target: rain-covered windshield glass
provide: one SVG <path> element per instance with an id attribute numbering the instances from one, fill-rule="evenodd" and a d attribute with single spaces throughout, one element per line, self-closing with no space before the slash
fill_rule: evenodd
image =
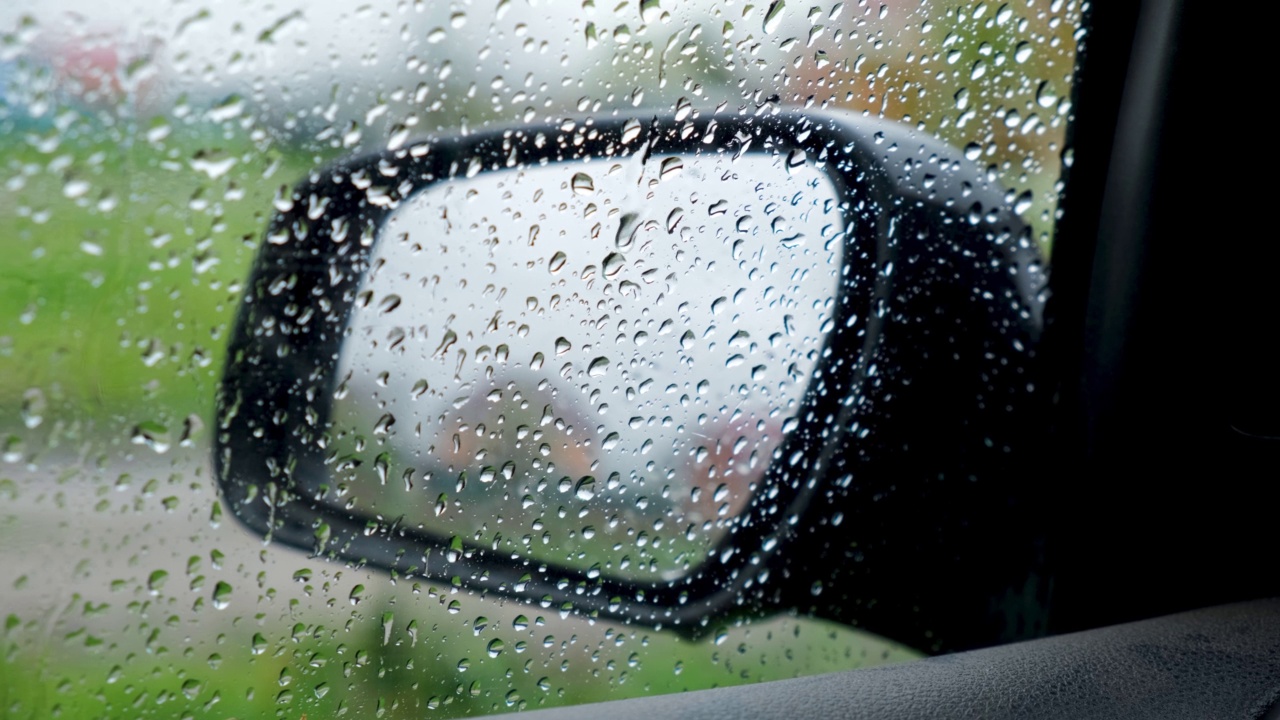
<path id="1" fill-rule="evenodd" d="M 290 189 L 316 167 L 351 156 L 405 147 L 416 139 L 644 112 L 683 119 L 713 111 L 765 116 L 781 108 L 840 109 L 896 121 L 952 144 L 997 182 L 1047 255 L 1059 199 L 1082 8 L 1076 0 L 997 2 L 730 2 L 658 0 L 564 3 L 547 0 L 312 2 L 21 0 L 0 5 L 0 219 L 7 257 L 0 265 L 0 711 L 6 717 L 444 717 L 595 701 L 775 679 L 919 658 L 920 651 L 800 614 L 719 621 L 699 638 L 471 592 L 456 586 L 310 556 L 244 532 L 220 501 L 212 471 L 214 399 L 246 279 L 272 213 L 292 206 Z M 665 578 L 691 567 L 732 525 L 781 438 L 813 367 L 841 257 L 823 210 L 833 191 L 818 178 L 791 176 L 765 187 L 747 162 L 735 181 L 710 168 L 636 219 L 562 180 L 567 211 L 613 238 L 627 230 L 626 268 L 554 244 L 561 211 L 529 194 L 544 245 L 506 261 L 542 263 L 536 281 L 506 280 L 507 318 L 548 312 L 576 292 L 584 314 L 562 331 L 551 316 L 465 343 L 469 365 L 432 356 L 442 336 L 433 335 L 418 359 L 470 373 L 411 411 L 417 367 L 348 383 L 338 422 L 371 429 L 389 411 L 407 438 L 417 421 L 445 459 L 430 467 L 403 448 L 381 449 L 423 489 L 423 512 L 452 523 L 443 531 L 547 561 L 571 561 L 626 577 Z M 675 266 L 720 272 L 726 286 L 754 288 L 743 300 L 662 275 L 663 300 L 614 311 L 603 276 L 645 287 L 648 268 Z M 695 346 L 718 373 L 666 381 L 669 370 L 634 359 L 641 344 L 675 363 Z M 457 317 L 420 317 L 421 325 L 467 322 L 486 286 L 445 280 Z M 474 353 L 493 358 L 522 339 L 547 344 L 535 375 L 533 353 L 490 377 Z M 377 506 L 382 479 L 371 459 L 344 502 Z M 695 257 L 670 244 L 684 226 L 725 240 Z M 479 234 L 528 244 L 530 225 L 495 216 Z M 508 486 L 501 504 L 468 501 L 487 468 Z M 598 431 L 635 459 L 623 464 L 574 443 Z M 364 337 L 389 331 L 377 318 L 406 318 L 420 307 L 380 316 L 374 303 Z M 567 501 L 526 506 L 541 481 Z M 442 230 L 421 219 L 402 233 L 439 240 Z M 360 368 L 361 348 L 349 345 L 341 374 Z M 766 208 L 796 199 L 783 227 Z M 614 526 L 615 500 L 639 514 Z M 545 267 L 563 252 L 565 285 Z M 455 200 L 423 195 L 419 201 L 437 210 Z M 732 332 L 720 309 L 743 317 Z M 701 209 L 723 199 L 723 216 Z M 366 442 L 353 431 L 334 443 Z"/>

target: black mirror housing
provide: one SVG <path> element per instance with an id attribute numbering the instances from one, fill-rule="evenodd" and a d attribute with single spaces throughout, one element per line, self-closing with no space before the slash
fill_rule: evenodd
<path id="1" fill-rule="evenodd" d="M 714 617 L 790 606 L 866 627 L 904 642 L 941 649 L 991 643 L 1007 634 L 1007 612 L 989 609 L 992 622 L 977 629 L 958 612 L 970 604 L 939 596 L 939 584 L 978 577 L 970 595 L 989 606 L 993 597 L 1028 592 L 1031 606 L 1045 603 L 1037 557 L 1017 558 L 1014 572 L 972 573 L 995 552 L 993 525 L 1017 536 L 1014 545 L 1033 547 L 1037 529 L 1008 514 L 1036 500 L 1015 481 L 1017 461 L 1036 429 L 1013 423 L 1013 410 L 1035 403 L 1031 363 L 1040 330 L 1043 282 L 1039 251 L 998 187 L 956 149 L 895 124 L 838 114 L 787 111 L 756 115 L 708 113 L 685 120 L 659 116 L 614 117 L 429 140 L 315 171 L 277 210 L 255 263 L 236 322 L 217 404 L 216 473 L 226 507 L 255 534 L 322 556 L 588 614 L 699 633 Z M 425 188 L 490 172 L 540 164 L 702 153 L 764 153 L 821 168 L 841 193 L 846 226 L 842 284 L 829 334 L 791 433 L 773 462 L 749 505 L 710 557 L 677 579 L 658 581 L 625 580 L 527 559 L 444 535 L 400 517 L 356 511 L 333 500 L 326 428 L 338 380 L 335 371 L 359 287 L 382 224 L 397 207 Z M 954 604 L 957 628 L 920 609 L 931 604 Z M 847 564 L 814 560 L 838 547 Z"/>

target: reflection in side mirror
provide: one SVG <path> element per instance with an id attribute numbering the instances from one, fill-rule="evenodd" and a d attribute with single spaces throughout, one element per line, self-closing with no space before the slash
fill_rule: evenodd
<path id="1" fill-rule="evenodd" d="M 653 161 L 598 159 L 498 171 L 429 186 L 401 204 L 379 228 L 335 372 L 340 384 L 330 421 L 334 452 L 326 502 L 370 518 L 395 518 L 439 538 L 581 572 L 637 580 L 678 579 L 706 561 L 750 500 L 795 419 L 831 325 L 841 273 L 844 220 L 842 198 L 824 171 L 805 165 L 787 172 L 784 157 L 707 151 Z"/>
<path id="2" fill-rule="evenodd" d="M 1039 330 L 1042 279 L 1036 247 L 998 189 L 952 148 L 890 123 L 830 114 L 777 113 L 595 119 L 427 141 L 316 171 L 278 207 L 246 287 L 218 399 L 217 478 L 229 511 L 258 534 L 315 554 L 569 610 L 697 632 L 716 614 L 793 607 L 864 626 L 907 642 L 934 643 L 936 627 L 919 624 L 916 609 L 938 602 L 956 618 L 955 644 L 981 643 L 992 633 L 934 587 L 983 583 L 972 604 L 985 609 L 1036 571 L 1031 559 L 1009 577 L 982 576 L 994 522 L 1031 537 L 1040 532 L 1001 510 L 1020 501 L 1019 475 L 1007 470 L 1020 430 L 1015 411 L 1031 393 L 1026 367 Z"/>

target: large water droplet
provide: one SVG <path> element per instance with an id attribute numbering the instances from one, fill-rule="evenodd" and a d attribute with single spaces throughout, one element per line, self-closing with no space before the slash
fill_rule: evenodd
<path id="1" fill-rule="evenodd" d="M 572 176 L 571 185 L 574 192 L 580 195 L 588 196 L 595 193 L 594 179 L 589 175 L 583 172 L 579 172 Z"/>
<path id="2" fill-rule="evenodd" d="M 763 22 L 763 30 L 765 34 L 771 34 L 777 29 L 781 22 L 782 17 L 782 13 L 785 7 L 785 0 L 775 0 L 771 4 L 766 12 Z"/>
<path id="3" fill-rule="evenodd" d="M 384 314 L 389 313 L 397 309 L 401 304 L 402 300 L 399 295 L 393 293 L 385 296 L 378 304 L 379 311 Z"/>
<path id="4" fill-rule="evenodd" d="M 158 595 L 168 578 L 168 572 L 164 570 L 156 570 L 151 573 L 147 581 L 147 587 L 151 595 Z"/>
<path id="5" fill-rule="evenodd" d="M 633 141 L 640 135 L 642 128 L 641 123 L 635 119 L 630 119 L 625 123 L 621 138 L 622 144 L 627 144 Z"/>
<path id="6" fill-rule="evenodd" d="M 592 377 L 600 377 L 605 375 L 609 365 L 608 357 L 600 356 L 591 361 L 588 368 L 588 374 Z"/>
<path id="7" fill-rule="evenodd" d="M 635 235 L 639 228 L 640 223 L 638 213 L 628 212 L 622 214 L 618 231 L 615 237 L 615 243 L 616 247 L 622 250 L 628 249 L 634 242 Z"/>
<path id="8" fill-rule="evenodd" d="M 642 21 L 646 24 L 656 22 L 661 16 L 660 0 L 641 0 L 640 5 L 640 12 Z"/>
<path id="9" fill-rule="evenodd" d="M 615 252 L 607 255 L 604 259 L 602 266 L 602 271 L 606 277 L 614 278 L 621 270 L 625 263 L 625 257 L 620 253 Z"/>
<path id="10" fill-rule="evenodd" d="M 1056 92 L 1050 82 L 1046 80 L 1041 82 L 1037 89 L 1036 96 L 1037 104 L 1041 107 L 1046 108 L 1050 108 L 1058 102 L 1058 97 Z"/>
<path id="11" fill-rule="evenodd" d="M 230 604 L 230 597 L 233 587 L 225 581 L 218 581 L 215 586 L 212 595 L 213 606 L 217 609 L 224 609 Z"/>
<path id="12" fill-rule="evenodd" d="M 684 163 L 682 158 L 678 157 L 669 157 L 662 160 L 660 166 L 660 176 L 662 180 L 670 180 L 679 174 L 684 168 Z"/>
<path id="13" fill-rule="evenodd" d="M 158 453 L 165 453 L 170 447 L 170 435 L 168 430 L 165 426 L 153 421 L 144 421 L 135 426 L 131 434 L 131 441 L 135 444 L 145 445 Z"/>
<path id="14" fill-rule="evenodd" d="M 675 207 L 668 215 L 666 222 L 666 228 L 669 233 L 674 233 L 684 216 L 684 209 L 680 207 Z"/>

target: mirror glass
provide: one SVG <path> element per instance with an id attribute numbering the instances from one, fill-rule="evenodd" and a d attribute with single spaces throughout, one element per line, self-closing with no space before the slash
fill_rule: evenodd
<path id="1" fill-rule="evenodd" d="M 427 531 L 459 547 L 480 547 L 588 573 L 633 580 L 668 580 L 684 575 L 708 558 L 748 505 L 795 417 L 832 325 L 846 229 L 840 194 L 823 170 L 761 153 L 733 156 L 712 152 L 697 156 L 560 163 L 489 172 L 429 186 L 400 204 L 378 232 L 343 345 L 329 430 L 329 501 L 355 512 Z"/>

